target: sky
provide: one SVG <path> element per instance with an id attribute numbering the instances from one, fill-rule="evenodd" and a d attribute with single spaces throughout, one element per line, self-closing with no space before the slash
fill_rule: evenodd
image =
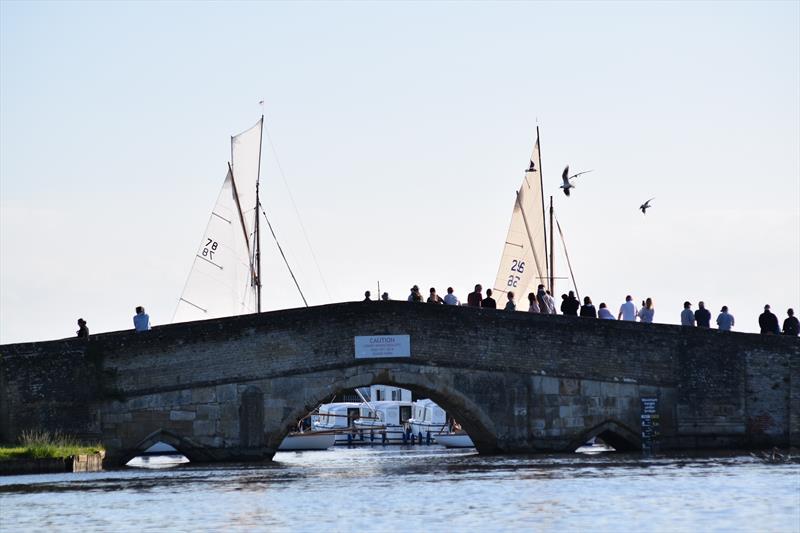
<path id="1" fill-rule="evenodd" d="M 366 289 L 404 300 L 411 285 L 453 289 L 464 300 L 475 284 L 493 285 L 515 199 L 539 125 L 546 196 L 553 195 L 580 293 L 617 310 L 626 295 L 655 300 L 655 322 L 678 323 L 683 301 L 705 301 L 713 316 L 726 304 L 736 318 L 735 331 L 757 331 L 757 317 L 768 302 L 782 322 L 788 307 L 800 310 L 800 2 L 791 2 L 134 2 L 0 2 L 0 344 L 75 336 L 77 317 L 85 318 L 92 333 L 130 329 L 135 306 L 144 305 L 154 325 L 169 324 L 227 168 L 231 137 L 258 121 L 263 99 L 266 129 L 262 170 L 262 202 L 310 305 L 361 300 Z M 263 234 L 265 310 L 303 306 L 269 234 Z M 580 177 L 569 199 L 558 188 L 563 166 L 593 172 Z M 653 207 L 645 216 L 636 208 L 651 196 Z M 556 296 L 569 289 L 567 280 L 557 280 Z M 566 264 L 557 258 L 557 275 L 566 275 Z"/>

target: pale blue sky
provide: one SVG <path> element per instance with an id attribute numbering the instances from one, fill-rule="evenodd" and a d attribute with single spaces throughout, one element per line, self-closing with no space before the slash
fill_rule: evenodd
<path id="1" fill-rule="evenodd" d="M 626 294 L 656 300 L 656 322 L 677 323 L 683 300 L 705 300 L 714 315 L 724 303 L 732 308 L 739 331 L 753 331 L 762 306 L 770 302 L 782 321 L 787 307 L 800 305 L 800 2 L 448 3 L 130 3 L 2 2 L 0 15 L 0 343 L 74 336 L 78 316 L 86 318 L 93 333 L 130 328 L 134 306 L 145 305 L 155 325 L 169 322 L 226 170 L 230 135 L 250 127 L 261 113 L 257 101 L 265 98 L 267 125 L 329 290 L 323 287 L 268 143 L 263 164 L 263 200 L 311 304 L 359 299 L 378 282 L 395 298 L 405 298 L 412 283 L 443 290 L 450 284 L 463 299 L 476 282 L 489 287 L 494 280 L 515 197 L 540 122 L 546 194 L 554 194 L 581 292 L 616 310 Z M 301 303 L 271 241 L 265 237 L 265 298 L 267 309 L 296 307 Z M 571 198 L 557 190 L 561 168 L 568 162 L 573 169 L 596 169 L 580 179 Z M 651 195 L 657 197 L 645 218 L 636 207 Z"/>

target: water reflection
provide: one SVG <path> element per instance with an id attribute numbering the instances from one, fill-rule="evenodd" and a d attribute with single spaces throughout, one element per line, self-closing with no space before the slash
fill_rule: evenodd
<path id="1" fill-rule="evenodd" d="M 744 454 L 678 455 L 647 458 L 632 454 L 479 457 L 475 452 L 432 447 L 336 449 L 324 452 L 287 452 L 276 454 L 274 463 L 207 466 L 188 463 L 168 469 L 129 469 L 89 474 L 59 474 L 0 478 L 1 529 L 24 530 L 49 529 L 115 531 L 154 529 L 188 530 L 192 529 L 349 530 L 383 528 L 401 529 L 580 530 L 640 529 L 647 530 L 750 530 L 797 531 L 800 526 L 800 465 L 794 464 L 770 465 Z"/>

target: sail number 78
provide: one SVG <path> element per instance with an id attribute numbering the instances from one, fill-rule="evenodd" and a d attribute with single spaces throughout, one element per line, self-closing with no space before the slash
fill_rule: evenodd
<path id="1" fill-rule="evenodd" d="M 216 251 L 218 247 L 218 242 L 210 238 L 207 238 L 207 242 L 204 247 L 201 253 L 203 257 L 213 260 L 213 256 Z"/>
<path id="2" fill-rule="evenodd" d="M 514 273 L 523 274 L 525 266 L 525 261 L 520 261 L 516 260 L 512 260 L 512 265 L 510 269 L 512 273 L 509 277 L 507 283 L 507 287 L 516 287 L 520 279 L 520 276 Z"/>

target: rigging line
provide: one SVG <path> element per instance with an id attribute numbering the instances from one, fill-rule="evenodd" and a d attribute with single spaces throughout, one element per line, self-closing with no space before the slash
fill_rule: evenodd
<path id="1" fill-rule="evenodd" d="M 272 226 L 264 210 L 263 205 L 260 205 L 261 211 L 263 214 L 280 253 L 294 282 L 303 301 L 305 306 L 309 307 L 305 297 L 293 272 L 283 251 L 281 246 L 278 241 Z"/>
<path id="2" fill-rule="evenodd" d="M 575 290 L 577 298 L 580 302 L 580 295 L 576 283 L 566 245 L 561 227 L 557 217 L 555 217 L 556 225 L 560 235 L 562 244 L 570 273 Z"/>
<path id="3" fill-rule="evenodd" d="M 295 212 L 306 242 L 326 293 L 330 302 L 332 297 L 320 267 L 306 230 L 303 223 L 298 209 L 287 180 L 281 164 L 279 160 L 277 152 L 265 121 L 264 128 L 273 154 L 278 168 L 289 196 L 290 200 Z"/>

